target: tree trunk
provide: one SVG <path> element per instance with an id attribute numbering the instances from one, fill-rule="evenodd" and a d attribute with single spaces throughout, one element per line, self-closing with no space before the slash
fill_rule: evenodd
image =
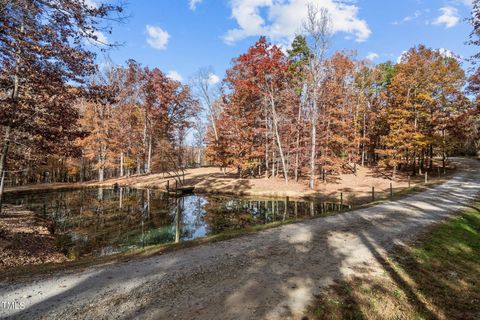
<path id="1" fill-rule="evenodd" d="M 105 168 L 101 167 L 98 169 L 99 181 L 99 182 L 103 182 L 104 180 L 104 169 Z"/>
<path id="2" fill-rule="evenodd" d="M 124 175 L 124 155 L 123 150 L 120 154 L 120 177 L 123 177 Z"/>
<path id="3" fill-rule="evenodd" d="M 396 178 L 397 164 L 396 162 L 394 165 L 392 176 L 392 181 L 395 181 Z"/>
<path id="4" fill-rule="evenodd" d="M 210 107 L 210 117 L 215 138 L 215 142 L 218 143 L 219 138 L 218 136 L 218 132 L 216 127 L 216 123 L 214 119 L 213 112 L 213 108 Z"/>
<path id="5" fill-rule="evenodd" d="M 429 169 L 432 170 L 433 168 L 433 146 L 434 145 L 430 144 L 430 148 L 429 153 L 430 157 L 429 162 Z"/>
<path id="6" fill-rule="evenodd" d="M 149 138 L 148 147 L 148 151 L 147 164 L 146 173 L 149 174 L 151 173 L 151 167 L 152 149 L 152 137 L 150 134 Z"/>
<path id="7" fill-rule="evenodd" d="M 446 168 L 446 140 L 445 129 L 443 129 L 442 132 L 442 168 L 445 174 Z"/>
<path id="8" fill-rule="evenodd" d="M 286 162 L 284 154 L 280 137 L 278 127 L 278 123 L 275 104 L 273 97 L 274 96 L 270 96 L 272 112 L 272 116 L 273 124 L 277 142 L 278 147 L 280 156 L 281 159 L 285 182 L 288 183 L 288 170 L 286 166 Z"/>
<path id="9" fill-rule="evenodd" d="M 269 165 L 269 160 L 268 156 L 269 152 L 268 137 L 268 118 L 267 111 L 265 111 L 265 152 L 265 167 L 266 165 L 265 172 L 265 179 L 268 179 Z"/>
<path id="10" fill-rule="evenodd" d="M 310 188 L 314 190 L 315 182 L 315 168 L 316 148 L 316 126 L 312 124 L 311 135 L 311 147 L 310 166 Z"/>
<path id="11" fill-rule="evenodd" d="M 412 162 L 412 175 L 415 176 L 416 176 L 416 154 L 414 151 Z"/>
<path id="12" fill-rule="evenodd" d="M 295 171 L 294 169 L 295 181 L 299 182 L 298 181 L 299 177 L 299 158 L 300 154 L 299 150 L 300 142 L 300 128 L 298 128 L 297 131 L 296 143 L 295 162 Z M 300 104 L 297 120 L 297 125 L 299 126 L 301 122 L 301 118 L 302 104 Z"/>
<path id="13" fill-rule="evenodd" d="M 365 149 L 366 131 L 366 110 L 365 110 L 363 118 L 363 135 L 362 148 L 361 161 L 361 165 L 363 168 L 365 161 Z M 368 104 L 369 105 L 370 105 L 369 101 Z"/>
<path id="14" fill-rule="evenodd" d="M 276 177 L 275 176 L 275 165 L 276 161 L 275 158 L 276 158 L 275 154 L 275 150 L 273 148 L 272 153 L 272 178 Z"/>

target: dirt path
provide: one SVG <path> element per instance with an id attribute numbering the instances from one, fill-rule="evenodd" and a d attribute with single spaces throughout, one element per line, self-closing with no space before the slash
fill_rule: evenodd
<path id="1" fill-rule="evenodd" d="M 0 283 L 0 295 L 2 302 L 18 301 L 25 304 L 25 308 L 14 310 L 0 307 L 0 317 L 30 318 L 87 319 L 119 318 L 164 319 L 172 318 L 185 319 L 299 319 L 305 309 L 313 300 L 314 295 L 333 281 L 361 272 L 381 273 L 390 272 L 382 267 L 384 252 L 396 244 L 412 239 L 428 226 L 457 212 L 468 205 L 480 192 L 480 161 L 468 159 L 456 159 L 459 165 L 458 173 L 446 183 L 428 191 L 397 201 L 338 215 L 280 227 L 244 237 L 182 250 L 144 259 L 114 265 L 90 268 L 74 274 L 62 273 L 14 284 Z"/>

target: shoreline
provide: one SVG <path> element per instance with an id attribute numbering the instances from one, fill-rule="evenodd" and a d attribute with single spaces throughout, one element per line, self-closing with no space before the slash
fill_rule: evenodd
<path id="1" fill-rule="evenodd" d="M 3 280 L 13 277 L 23 276 L 30 273 L 39 274 L 65 268 L 72 271 L 80 268 L 107 264 L 144 258 L 155 255 L 163 254 L 181 249 L 203 245 L 210 243 L 227 240 L 244 236 L 264 230 L 275 228 L 284 225 L 300 223 L 321 217 L 313 217 L 297 220 L 291 220 L 256 226 L 208 236 L 193 240 L 182 242 L 177 244 L 170 243 L 154 245 L 120 254 L 108 256 L 82 259 L 73 261 L 70 260 L 64 255 L 65 260 L 58 262 L 45 261 L 40 263 L 23 265 L 19 264 L 17 268 L 3 268 L 4 277 L 0 277 Z M 393 201 L 425 191 L 444 183 L 452 177 L 447 175 L 445 179 L 433 181 L 426 185 L 414 186 L 396 192 L 393 197 L 382 195 L 377 198 L 372 202 L 368 196 L 365 201 L 356 202 L 350 209 L 343 210 L 342 213 L 366 208 L 383 203 L 387 201 Z M 55 185 L 53 189 L 77 189 L 71 188 L 71 184 L 63 184 L 61 185 Z M 299 199 L 292 196 L 291 201 L 302 200 L 317 200 L 314 198 L 308 198 L 304 197 Z M 52 188 L 37 190 L 23 190 L 29 192 L 33 192 L 37 191 L 41 192 L 51 190 Z M 15 207 L 19 210 L 28 211 L 20 206 L 6 205 L 11 207 Z M 254 197 L 261 197 L 260 193 L 255 193 Z M 241 196 L 250 197 L 247 193 Z M 90 185 L 91 189 L 98 186 Z"/>
<path id="2" fill-rule="evenodd" d="M 315 190 L 309 189 L 304 181 L 298 182 L 292 181 L 287 184 L 280 178 L 271 178 L 241 179 L 237 178 L 231 173 L 224 175 L 218 172 L 218 168 L 212 167 L 186 170 L 184 187 L 194 187 L 194 193 L 201 195 L 205 194 L 247 197 L 288 198 L 295 200 L 313 200 L 339 198 L 341 192 L 344 198 L 351 197 L 361 199 L 371 199 L 373 187 L 376 195 L 380 198 L 390 195 L 390 183 L 394 194 L 404 192 L 410 188 L 415 188 L 425 186 L 433 186 L 448 180 L 456 171 L 456 167 L 448 166 L 446 174 L 430 176 L 428 182 L 424 182 L 424 176 L 417 175 L 408 182 L 408 174 L 400 173 L 397 181 L 392 181 L 379 175 L 375 176 L 368 168 L 357 177 L 352 174 L 345 174 L 333 177 L 334 181 L 326 184 L 319 182 Z M 70 183 L 37 184 L 15 187 L 8 187 L 4 189 L 5 194 L 29 192 L 40 192 L 60 190 L 76 190 L 84 188 L 110 188 L 117 184 L 121 187 L 127 187 L 139 189 L 153 189 L 167 192 L 167 180 L 173 185 L 173 178 L 161 173 L 159 174 L 139 175 L 127 177 L 109 179 L 102 182 L 94 181 Z"/>

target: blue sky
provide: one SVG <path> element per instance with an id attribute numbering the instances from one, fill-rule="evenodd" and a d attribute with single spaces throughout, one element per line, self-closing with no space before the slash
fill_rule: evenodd
<path id="1" fill-rule="evenodd" d="M 233 59 L 244 52 L 262 35 L 268 36 L 271 42 L 281 45 L 288 45 L 295 33 L 300 31 L 301 22 L 304 18 L 306 3 L 311 2 L 328 9 L 332 19 L 332 27 L 335 32 L 332 42 L 331 51 L 346 49 L 357 51 L 359 58 L 369 57 L 375 63 L 391 60 L 395 61 L 402 52 L 417 44 L 423 43 L 430 47 L 447 49 L 463 57 L 469 57 L 475 49 L 465 45 L 471 28 L 465 20 L 469 16 L 471 8 L 471 0 L 266 0 L 129 0 L 125 11 L 131 16 L 125 24 L 114 26 L 113 34 L 104 34 L 108 42 L 125 43 L 120 47 L 112 50 L 108 53 L 114 64 L 122 64 L 128 59 L 133 58 L 145 66 L 156 67 L 187 83 L 190 76 L 201 67 L 212 66 L 221 79 Z M 95 3 L 101 0 L 89 0 L 86 2 Z M 100 64 L 104 58 L 99 54 Z"/>

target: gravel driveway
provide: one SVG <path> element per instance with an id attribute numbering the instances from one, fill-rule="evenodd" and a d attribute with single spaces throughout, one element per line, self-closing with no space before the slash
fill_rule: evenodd
<path id="1" fill-rule="evenodd" d="M 442 185 L 421 193 L 396 201 L 332 216 L 275 228 L 231 240 L 203 245 L 156 256 L 113 265 L 92 267 L 74 274 L 62 273 L 14 284 L 0 283 L 0 317 L 64 319 L 129 319 L 133 318 L 148 319 L 272 319 L 299 318 L 318 292 L 326 285 L 359 272 L 383 273 L 380 263 L 386 250 L 403 241 L 413 239 L 430 225 L 455 213 L 469 205 L 480 192 L 480 162 L 472 159 L 454 159 L 459 168 L 455 176 Z M 6 308 L 5 303 L 14 301 L 25 304 L 17 304 L 17 309 Z"/>

